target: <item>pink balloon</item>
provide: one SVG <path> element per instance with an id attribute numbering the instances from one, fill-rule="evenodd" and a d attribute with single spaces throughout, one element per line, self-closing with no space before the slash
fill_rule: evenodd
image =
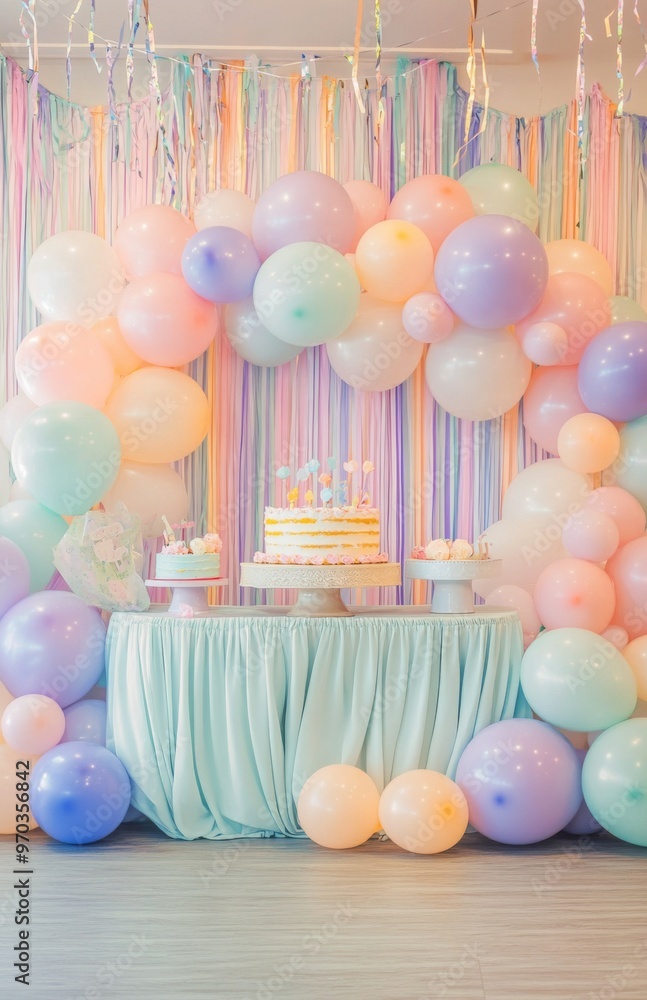
<path id="1" fill-rule="evenodd" d="M 162 205 L 147 205 L 133 211 L 122 221 L 116 232 L 113 246 L 124 266 L 128 279 L 162 272 L 180 275 L 182 253 L 187 240 L 196 233 L 195 227 L 189 219 L 171 207 Z"/>
<path id="2" fill-rule="evenodd" d="M 258 200 L 253 217 L 252 228 L 254 242 L 263 260 L 286 245 L 298 242 L 317 242 L 332 247 L 343 255 L 353 247 L 356 228 L 356 219 L 353 204 L 348 194 L 338 182 L 325 174 L 314 171 L 301 170 L 282 176 L 268 187 Z"/>
<path id="3" fill-rule="evenodd" d="M 117 316 L 122 335 L 131 350 L 150 364 L 174 368 L 179 367 L 199 357 L 213 341 L 218 329 L 218 316 L 214 305 L 194 293 L 180 276 L 160 273 L 137 278 L 128 285 L 119 301 Z"/>
<path id="4" fill-rule="evenodd" d="M 590 506 L 601 512 L 609 515 L 615 522 L 619 531 L 619 545 L 623 546 L 642 535 L 645 531 L 647 519 L 645 511 L 640 503 L 631 493 L 617 486 L 602 486 L 591 493 L 585 502 Z"/>
<path id="5" fill-rule="evenodd" d="M 565 330 L 556 323 L 548 322 L 537 322 L 525 327 L 522 333 L 517 327 L 517 332 L 523 351 L 530 360 L 539 365 L 551 366 L 560 364 L 561 360 L 568 348 L 568 336 Z"/>
<path id="6" fill-rule="evenodd" d="M 2 733 L 7 744 L 18 753 L 40 755 L 57 745 L 62 738 L 65 728 L 65 716 L 61 707 L 52 699 L 46 696 L 37 694 L 28 694 L 12 700 L 2 715 Z"/>
<path id="7" fill-rule="evenodd" d="M 355 234 L 350 249 L 354 251 L 361 236 L 370 228 L 377 223 L 386 220 L 387 200 L 385 193 L 376 185 L 366 180 L 352 180 L 343 185 L 344 189 L 348 195 L 353 205 L 356 223 Z"/>
<path id="8" fill-rule="evenodd" d="M 615 553 L 619 545 L 620 537 L 618 528 L 614 520 L 609 515 L 586 504 L 582 509 L 574 513 L 565 524 L 562 535 L 563 544 L 570 556 L 598 563 L 606 561 Z"/>
<path id="9" fill-rule="evenodd" d="M 396 193 L 387 211 L 387 218 L 403 220 L 413 223 L 425 233 L 436 253 L 444 240 L 458 225 L 474 217 L 475 213 L 469 193 L 458 181 L 443 175 L 427 174 L 409 181 Z"/>
<path id="10" fill-rule="evenodd" d="M 556 561 L 545 569 L 538 578 L 534 594 L 535 605 L 540 618 L 546 629 L 577 628 L 599 633 L 605 630 L 612 620 L 615 606 L 615 594 L 613 582 L 601 568 L 582 559 L 569 558 Z"/>
<path id="11" fill-rule="evenodd" d="M 41 325 L 28 333 L 19 346 L 16 355 L 16 374 L 19 384 L 28 398 L 39 405 L 52 402 L 67 401 L 81 402 L 99 409 L 103 407 L 113 387 L 115 375 L 113 362 L 107 350 L 93 334 L 85 328 L 68 321 L 58 321 Z"/>
<path id="12" fill-rule="evenodd" d="M 548 453 L 557 454 L 557 446 L 559 432 L 568 419 L 587 410 L 579 394 L 577 383 L 577 366 L 565 367 L 552 367 L 538 368 L 533 373 L 523 399 L 524 426 L 531 438 Z"/>
<path id="13" fill-rule="evenodd" d="M 490 591 L 485 600 L 485 604 L 490 606 L 501 607 L 517 610 L 520 617 L 523 633 L 529 635 L 536 636 L 541 628 L 541 622 L 536 610 L 532 595 L 522 588 L 514 585 L 502 585 Z"/>
<path id="14" fill-rule="evenodd" d="M 610 325 L 611 319 L 610 307 L 607 295 L 597 282 L 583 274 L 572 272 L 550 274 L 542 299 L 536 307 L 515 329 L 522 341 L 530 328 L 539 323 L 555 324 L 566 332 L 567 346 L 558 351 L 556 360 L 542 363 L 547 364 L 572 365 L 579 362 L 588 343 L 598 333 Z"/>
<path id="15" fill-rule="evenodd" d="M 624 650 L 629 642 L 629 637 L 627 631 L 622 627 L 615 625 L 611 625 L 601 633 L 602 637 L 610 642 L 620 651 Z"/>
<path id="16" fill-rule="evenodd" d="M 423 343 L 433 343 L 444 339 L 450 335 L 454 328 L 455 322 L 455 317 L 440 295 L 430 292 L 422 292 L 415 295 L 406 302 L 402 311 L 402 319 L 405 330 L 413 339 Z"/>
<path id="17" fill-rule="evenodd" d="M 616 589 L 616 606 L 613 623 L 625 628 L 631 640 L 647 633 L 647 533 L 621 547 L 607 564 L 606 570 Z"/>

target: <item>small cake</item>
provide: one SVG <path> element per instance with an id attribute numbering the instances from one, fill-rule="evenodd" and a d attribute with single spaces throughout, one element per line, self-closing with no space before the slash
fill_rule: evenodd
<path id="1" fill-rule="evenodd" d="M 487 542 L 480 540 L 474 546 L 464 539 L 457 539 L 453 541 L 444 539 L 433 539 L 423 547 L 415 547 L 412 552 L 411 559 L 417 559 L 435 561 L 481 561 L 489 559 L 489 547 Z"/>
<path id="2" fill-rule="evenodd" d="M 164 517 L 163 519 L 166 529 L 164 533 L 165 544 L 156 557 L 156 579 L 161 580 L 198 580 L 218 578 L 220 573 L 220 553 L 222 549 L 222 542 L 218 534 L 212 533 L 186 541 L 176 539 L 173 528 L 184 530 L 195 526 L 190 522 L 183 522 L 172 527 Z"/>

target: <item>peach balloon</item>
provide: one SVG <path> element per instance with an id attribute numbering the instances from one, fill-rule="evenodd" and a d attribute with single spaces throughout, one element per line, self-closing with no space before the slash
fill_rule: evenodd
<path id="1" fill-rule="evenodd" d="M 631 640 L 647 634 L 647 534 L 643 534 L 620 548 L 606 565 L 606 571 L 616 587 L 616 606 L 613 623 L 625 628 Z"/>
<path id="2" fill-rule="evenodd" d="M 522 588 L 514 585 L 506 584 L 497 587 L 490 591 L 484 601 L 487 606 L 501 607 L 518 611 L 524 635 L 535 636 L 540 632 L 541 622 L 536 610 L 532 595 Z"/>
<path id="3" fill-rule="evenodd" d="M 534 594 L 535 606 L 545 629 L 578 628 L 600 633 L 606 629 L 612 620 L 616 602 L 613 582 L 602 569 L 586 560 L 569 558 L 555 561 L 543 571 L 537 581 Z"/>
<path id="4" fill-rule="evenodd" d="M 0 721 L 4 712 L 7 707 L 14 699 L 2 682 L 0 682 Z M 5 740 L 0 726 L 0 744 L 4 744 Z"/>
<path id="5" fill-rule="evenodd" d="M 205 195 L 197 204 L 194 211 L 194 222 L 197 230 L 218 226 L 224 226 L 236 229 L 252 239 L 252 220 L 256 204 L 254 200 L 242 192 L 232 189 L 222 188 Z"/>
<path id="6" fill-rule="evenodd" d="M 334 849 L 344 849 L 360 846 L 380 829 L 378 814 L 379 794 L 375 784 L 366 773 L 353 766 L 341 764 L 333 764 L 321 768 L 307 779 L 298 798 L 298 817 L 303 830 L 310 839 L 321 846 Z"/>
<path id="7" fill-rule="evenodd" d="M 121 441 L 123 459 L 127 461 L 159 464 L 177 461 L 194 451 L 207 435 L 210 418 L 210 407 L 204 392 L 196 382 L 187 375 L 167 368 L 144 367 L 126 376 L 110 396 L 105 412 L 116 428 Z"/>
<path id="8" fill-rule="evenodd" d="M 620 651 L 624 651 L 629 641 L 629 637 L 627 631 L 623 628 L 616 625 L 611 625 L 601 633 L 602 638 L 606 639 Z"/>
<path id="9" fill-rule="evenodd" d="M 587 505 L 607 514 L 613 519 L 619 529 L 619 545 L 623 546 L 644 533 L 647 525 L 647 516 L 641 504 L 632 494 L 620 487 L 614 486 L 602 486 L 593 491 L 586 501 Z"/>
<path id="10" fill-rule="evenodd" d="M 109 354 L 113 362 L 115 374 L 117 380 L 141 367 L 144 362 L 128 345 L 124 339 L 117 320 L 116 316 L 110 316 L 96 322 L 91 329 L 92 334 L 100 341 Z"/>
<path id="11" fill-rule="evenodd" d="M 0 748 L 0 835 L 15 835 L 20 823 L 22 833 L 22 821 L 17 818 L 16 807 L 16 795 L 26 790 L 20 785 L 20 791 L 16 791 L 22 778 L 17 776 L 17 752 L 6 743 L 1 743 Z M 26 772 L 27 780 L 30 781 L 38 756 L 29 757 L 24 762 L 29 764 L 29 768 Z M 27 824 L 30 831 L 35 829 L 37 824 L 29 812 Z"/>
<path id="12" fill-rule="evenodd" d="M 16 432 L 22 422 L 35 408 L 35 404 L 23 393 L 19 393 L 10 399 L 0 408 L 0 441 L 9 452 Z"/>
<path id="13" fill-rule="evenodd" d="M 123 264 L 128 279 L 161 272 L 181 275 L 181 257 L 187 240 L 196 233 L 195 226 L 187 217 L 169 206 L 161 205 L 147 205 L 134 210 L 127 215 L 116 231 L 113 246 Z"/>
<path id="14" fill-rule="evenodd" d="M 396 193 L 387 211 L 387 219 L 403 220 L 414 224 L 426 235 L 436 253 L 444 240 L 457 226 L 474 217 L 475 213 L 471 198 L 466 189 L 457 180 L 438 174 L 426 174 L 410 180 Z"/>
<path id="15" fill-rule="evenodd" d="M 623 654 L 632 670 L 637 684 L 638 696 L 640 700 L 647 701 L 647 635 L 642 635 L 631 641 L 623 650 Z"/>
<path id="16" fill-rule="evenodd" d="M 466 830 L 468 822 L 468 807 L 464 794 L 456 783 L 442 773 L 421 769 L 404 773 L 392 780 L 383 791 L 379 803 L 379 818 L 384 831 L 392 841 L 405 850 L 419 854 L 436 854 L 448 850 L 461 840 Z"/>
<path id="17" fill-rule="evenodd" d="M 366 231 L 376 224 L 385 220 L 387 208 L 387 198 L 381 188 L 371 182 L 364 180 L 352 180 L 343 185 L 352 202 L 356 221 L 356 227 L 350 251 L 355 251 L 357 244 Z"/>
<path id="18" fill-rule="evenodd" d="M 608 298 L 598 283 L 588 276 L 578 273 L 564 272 L 550 275 L 541 300 L 534 310 L 516 326 L 516 332 L 526 350 L 526 340 L 532 341 L 532 331 L 538 326 L 556 326 L 565 335 L 566 343 L 556 344 L 553 359 L 542 360 L 529 354 L 532 360 L 542 364 L 559 365 L 573 365 L 580 361 L 587 345 L 599 332 L 610 325 L 611 313 Z"/>
<path id="19" fill-rule="evenodd" d="M 88 330 L 71 322 L 61 321 L 44 324 L 30 331 L 20 344 L 16 356 L 16 377 L 24 393 L 35 403 L 39 405 L 52 402 L 71 401 L 81 402 L 100 409 L 104 406 L 114 382 L 114 365 L 108 352 L 96 337 Z"/>
<path id="20" fill-rule="evenodd" d="M 596 281 L 608 296 L 613 295 L 613 277 L 609 263 L 601 252 L 594 247 L 582 240 L 572 239 L 560 239 L 546 243 L 545 248 L 548 259 L 550 274 L 556 274 L 565 272 L 582 274 Z"/>
<path id="21" fill-rule="evenodd" d="M 188 497 L 186 487 L 180 475 L 169 465 L 145 464 L 130 462 L 123 462 L 114 485 L 102 499 L 102 503 L 107 513 L 117 513 L 122 502 L 128 510 L 141 518 L 143 538 L 159 537 L 165 528 L 161 519 L 164 514 L 171 523 L 179 522 L 187 517 L 188 509 Z"/>
<path id="22" fill-rule="evenodd" d="M 577 414 L 586 412 L 586 408 L 579 394 L 578 387 L 578 366 L 538 367 L 533 373 L 523 399 L 523 415 L 524 427 L 532 439 L 542 448 L 553 455 L 557 453 L 559 432 L 566 421 Z"/>
<path id="23" fill-rule="evenodd" d="M 4 711 L 1 720 L 2 733 L 7 744 L 18 753 L 41 755 L 58 744 L 63 736 L 66 722 L 64 712 L 57 702 L 47 696 L 36 694 L 29 694 L 15 698 Z"/>
<path id="24" fill-rule="evenodd" d="M 582 473 L 592 473 L 601 472 L 614 462 L 620 452 L 620 438 L 618 430 L 612 422 L 603 416 L 593 413 L 583 413 L 571 417 L 562 427 L 558 436 L 558 453 L 564 465 L 573 470 Z"/>
<path id="25" fill-rule="evenodd" d="M 563 543 L 566 550 L 572 557 L 588 560 L 596 563 L 606 561 L 615 553 L 619 545 L 620 537 L 618 528 L 614 520 L 609 515 L 590 506 L 585 504 L 581 510 L 575 512 L 568 520 L 564 526 L 562 536 Z"/>
<path id="26" fill-rule="evenodd" d="M 434 254 L 429 240 L 420 229 L 411 223 L 387 220 L 370 228 L 360 239 L 355 252 L 357 274 L 362 286 L 370 293 L 383 300 L 393 302 L 404 302 L 415 294 L 423 290 L 433 272 Z"/>

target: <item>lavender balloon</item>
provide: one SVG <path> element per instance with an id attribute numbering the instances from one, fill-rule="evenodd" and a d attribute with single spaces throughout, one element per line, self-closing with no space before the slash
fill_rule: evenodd
<path id="1" fill-rule="evenodd" d="M 631 421 L 647 415 L 647 322 L 634 321 L 619 323 L 602 331 L 587 345 L 580 362 L 578 373 L 578 387 L 582 400 L 590 411 L 604 416 L 613 421 L 623 422 Z"/>
<path id="2" fill-rule="evenodd" d="M 106 746 L 106 724 L 107 710 L 105 701 L 97 699 L 86 699 L 77 702 L 64 710 L 65 722 L 65 729 L 60 743 L 81 741 L 93 743 L 100 746 Z"/>
<path id="3" fill-rule="evenodd" d="M 0 618 L 19 601 L 28 596 L 30 591 L 30 572 L 28 560 L 20 547 L 9 539 L 0 536 Z"/>
<path id="4" fill-rule="evenodd" d="M 251 295 L 255 278 L 261 263 L 257 250 L 251 240 L 239 230 L 225 226 L 216 226 L 203 229 L 190 238 L 185 247 L 182 257 L 182 271 L 185 281 L 196 294 L 212 303 L 230 303 L 239 301 Z"/>
<path id="5" fill-rule="evenodd" d="M 299 242 L 317 242 L 332 247 L 342 254 L 348 252 L 354 244 L 356 221 L 355 211 L 349 195 L 340 183 L 325 174 L 315 171 L 296 171 L 279 178 L 268 187 L 259 198 L 252 220 L 254 242 L 263 260 L 286 245 Z"/>
<path id="6" fill-rule="evenodd" d="M 583 797 L 582 801 L 578 810 L 570 821 L 564 828 L 564 832 L 576 836 L 589 835 L 601 832 L 602 828 L 590 811 Z M 580 782 L 581 780 L 582 768 L 587 752 L 585 749 L 574 749 L 578 759 L 580 770 Z"/>
<path id="7" fill-rule="evenodd" d="M 581 766 L 573 747 L 561 733 L 544 723 L 530 719 L 512 719 L 496 723 L 483 730 L 468 744 L 459 761 L 456 780 L 468 800 L 470 823 L 483 835 L 497 842 L 517 845 L 535 843 L 555 835 L 571 821 L 582 803 Z"/>
<path id="8" fill-rule="evenodd" d="M 504 215 L 483 215 L 468 220 L 452 231 L 439 248 L 435 266 L 435 281 L 439 293 L 453 312 L 471 326 L 486 329 L 496 329 L 516 323 L 526 316 L 539 304 L 548 280 L 548 259 L 542 243 L 523 223 Z"/>

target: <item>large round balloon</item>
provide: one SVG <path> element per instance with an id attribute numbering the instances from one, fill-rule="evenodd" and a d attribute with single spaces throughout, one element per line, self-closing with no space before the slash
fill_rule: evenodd
<path id="1" fill-rule="evenodd" d="M 516 332 L 525 355 L 534 363 L 543 366 L 558 366 L 569 351 L 568 335 L 562 327 L 550 321 L 538 321 L 528 324 L 524 321 L 516 326 Z"/>
<path id="2" fill-rule="evenodd" d="M 501 572 L 497 577 L 474 580 L 474 590 L 480 596 L 485 598 L 494 590 L 504 585 L 513 585 L 522 588 L 532 594 L 539 576 L 545 567 L 566 554 L 561 541 L 561 527 L 553 516 L 539 516 L 525 515 L 521 517 L 506 517 L 490 526 L 484 533 L 483 538 L 489 545 L 491 558 L 502 560 Z"/>
<path id="3" fill-rule="evenodd" d="M 215 226 L 227 226 L 238 230 L 252 239 L 252 221 L 256 204 L 253 199 L 243 193 L 236 190 L 223 188 L 206 194 L 197 204 L 194 211 L 194 223 L 198 231 Z"/>
<path id="4" fill-rule="evenodd" d="M 213 303 L 238 302 L 252 294 L 255 278 L 262 262 L 251 240 L 234 227 L 216 226 L 201 230 L 188 241 L 182 256 L 182 273 L 187 284 L 196 294 Z"/>
<path id="5" fill-rule="evenodd" d="M 586 501 L 586 505 L 597 511 L 605 513 L 612 518 L 619 532 L 619 545 L 622 546 L 645 533 L 647 522 L 647 516 L 638 499 L 628 491 L 617 486 L 602 486 L 592 492 Z"/>
<path id="6" fill-rule="evenodd" d="M 522 341 L 538 323 L 549 323 L 557 325 L 566 334 L 566 345 L 556 345 L 554 358 L 540 362 L 545 364 L 572 365 L 578 363 L 591 340 L 610 323 L 610 310 L 607 296 L 600 286 L 591 278 L 576 272 L 566 272 L 550 275 L 542 298 L 537 306 L 516 328 L 516 332 Z"/>
<path id="7" fill-rule="evenodd" d="M 638 718 L 627 720 L 603 732 L 592 745 L 584 761 L 582 780 L 585 801 L 596 820 L 608 831 L 620 839 L 643 847 L 647 846 L 647 794 L 645 790 L 645 774 L 647 770 L 647 719 Z"/>
<path id="8" fill-rule="evenodd" d="M 104 406 L 113 385 L 115 376 L 114 364 L 108 352 L 92 332 L 77 324 L 69 322 L 52 322 L 35 328 L 22 341 L 16 354 L 16 377 L 24 393 L 37 405 L 64 400 L 73 400 L 100 408 Z"/>
<path id="9" fill-rule="evenodd" d="M 503 518 L 524 517 L 530 515 L 556 516 L 562 528 L 567 518 L 581 508 L 591 493 L 591 483 L 589 477 L 569 469 L 558 459 L 548 459 L 529 466 L 524 469 L 513 479 L 504 495 L 502 510 Z"/>
<path id="10" fill-rule="evenodd" d="M 367 293 L 361 296 L 358 313 L 348 328 L 337 338 L 327 344 L 327 352 L 332 367 L 341 378 L 356 389 L 367 391 L 384 391 L 401 384 L 412 374 L 421 359 L 423 348 L 422 344 L 412 339 L 403 328 L 401 308 L 399 304 L 381 301 Z"/>
<path id="11" fill-rule="evenodd" d="M 333 764 L 321 768 L 307 779 L 298 798 L 298 815 L 300 824 L 308 837 L 321 846 L 334 849 L 345 849 L 358 846 L 370 838 L 380 827 L 378 816 L 379 793 L 372 779 L 364 772 L 353 766 L 341 764 Z"/>
<path id="12" fill-rule="evenodd" d="M 405 304 L 402 311 L 402 321 L 405 329 L 412 338 L 422 343 L 432 343 L 441 341 L 450 335 L 454 329 L 456 318 L 444 301 L 436 292 L 422 292 L 413 296 Z"/>
<path id="13" fill-rule="evenodd" d="M 632 421 L 647 415 L 647 322 L 627 322 L 610 327 L 598 335 L 585 350 L 579 367 L 578 384 L 580 394 L 589 410 L 607 417 L 613 421 Z"/>
<path id="14" fill-rule="evenodd" d="M 108 513 L 118 513 L 123 503 L 129 512 L 140 516 L 142 523 L 142 533 L 144 538 L 160 537 L 164 530 L 162 514 L 172 523 L 178 523 L 188 516 L 188 494 L 183 480 L 171 465 L 124 462 L 112 487 L 102 498 L 102 505 Z"/>
<path id="15" fill-rule="evenodd" d="M 512 584 L 503 584 L 490 591 L 485 600 L 486 606 L 501 607 L 517 611 L 521 622 L 525 643 L 532 641 L 540 631 L 541 624 L 532 595 L 527 590 Z"/>
<path id="16" fill-rule="evenodd" d="M 82 698 L 96 683 L 104 668 L 105 627 L 100 612 L 69 592 L 52 590 L 31 595 L 14 606 L 0 622 L 0 680 L 15 697 L 30 694 L 45 694 L 64 708 Z"/>
<path id="17" fill-rule="evenodd" d="M 386 835 L 401 848 L 417 854 L 437 854 L 449 849 L 461 840 L 466 830 L 468 822 L 468 806 L 463 792 L 450 778 L 436 771 L 419 769 L 403 773 L 390 781 L 381 795 L 379 805 L 379 819 Z"/>
<path id="18" fill-rule="evenodd" d="M 145 367 L 125 377 L 114 391 L 108 401 L 106 413 L 116 428 L 121 442 L 123 458 L 129 461 L 159 464 L 177 461 L 194 451 L 206 437 L 209 428 L 210 408 L 205 394 L 195 381 L 183 373 L 166 368 L 156 367 Z"/>
<path id="19" fill-rule="evenodd" d="M 11 608 L 30 593 L 30 569 L 28 560 L 22 549 L 13 541 L 0 535 L 0 618 Z"/>
<path id="20" fill-rule="evenodd" d="M 583 798 L 579 810 L 572 819 L 564 828 L 564 832 L 578 836 L 584 836 L 594 834 L 600 832 L 602 828 L 592 815 Z M 588 751 L 588 742 L 585 747 L 579 748 L 576 747 L 576 753 L 581 766 L 582 766 Z"/>
<path id="21" fill-rule="evenodd" d="M 69 742 L 80 741 L 93 743 L 100 746 L 106 746 L 106 735 L 107 713 L 106 702 L 98 699 L 89 698 L 83 699 L 68 707 L 64 711 L 65 728 L 60 742 Z"/>
<path id="22" fill-rule="evenodd" d="M 415 294 L 425 289 L 433 273 L 433 250 L 430 242 L 424 233 L 412 223 L 393 220 L 386 220 L 370 228 L 360 239 L 355 252 L 355 265 L 362 288 L 385 301 L 403 303 Z"/>
<path id="23" fill-rule="evenodd" d="M 355 216 L 355 232 L 350 250 L 354 251 L 362 235 L 370 228 L 385 219 L 387 210 L 387 200 L 383 191 L 376 185 L 371 182 L 363 180 L 351 180 L 343 185 L 344 189 L 352 202 Z"/>
<path id="24" fill-rule="evenodd" d="M 559 239 L 547 243 L 545 248 L 548 260 L 549 270 L 551 275 L 565 272 L 582 274 L 596 281 L 608 296 L 612 295 L 613 287 L 613 278 L 610 266 L 602 253 L 594 247 L 582 240 L 574 239 Z"/>
<path id="25" fill-rule="evenodd" d="M 606 565 L 606 571 L 615 585 L 616 595 L 616 606 L 613 622 L 624 627 L 631 639 L 647 634 L 647 534 L 643 534 L 620 548 Z"/>
<path id="26" fill-rule="evenodd" d="M 130 806 L 131 790 L 128 775 L 123 765 L 116 756 L 105 748 L 86 742 L 79 741 L 61 744 L 41 757 L 33 771 L 31 787 L 31 801 L 34 817 L 43 830 L 52 838 L 61 842 L 77 845 L 92 843 L 105 838 L 121 824 Z"/>
<path id="27" fill-rule="evenodd" d="M 360 297 L 359 281 L 353 268 L 343 256 L 329 246 L 313 242 L 298 242 L 282 248 L 266 260 L 259 270 L 254 286 L 253 297 L 255 308 L 265 325 L 275 337 L 289 343 L 301 346 L 312 346 L 326 342 L 340 335 L 349 325 L 357 311 Z"/>
<path id="28" fill-rule="evenodd" d="M 184 215 L 169 206 L 152 204 L 138 208 L 128 214 L 116 230 L 113 246 L 124 266 L 128 279 L 159 273 L 181 275 L 181 255 L 187 242 L 195 232 L 194 224 Z"/>
<path id="29" fill-rule="evenodd" d="M 569 418 L 560 430 L 558 437 L 558 452 L 561 460 L 569 469 L 586 474 L 600 472 L 612 464 L 618 456 L 620 445 L 620 439 L 617 427 L 608 419 L 596 413 L 582 413 Z"/>
<path id="30" fill-rule="evenodd" d="M 438 403 L 452 415 L 468 420 L 488 420 L 501 416 L 519 402 L 528 385 L 532 370 L 531 362 L 524 355 L 516 338 L 505 329 L 484 331 L 460 323 L 450 336 L 430 346 L 426 360 L 426 379 L 432 394 Z"/>
<path id="31" fill-rule="evenodd" d="M 32 499 L 24 499 L 11 501 L 0 508 L 0 533 L 12 541 L 22 550 L 29 564 L 31 593 L 43 590 L 50 583 L 55 571 L 53 563 L 53 550 L 67 530 L 68 526 L 65 520 L 58 514 Z"/>
<path id="32" fill-rule="evenodd" d="M 497 842 L 508 844 L 529 844 L 544 840 L 558 833 L 573 817 L 579 808 L 582 798 L 579 763 L 575 750 L 563 735 L 542 722 L 530 719 L 509 719 L 486 727 L 468 744 L 459 761 L 456 780 L 467 799 L 470 823 L 483 835 Z"/>
<path id="33" fill-rule="evenodd" d="M 587 410 L 578 392 L 577 383 L 578 374 L 576 366 L 538 367 L 533 373 L 523 399 L 523 420 L 525 429 L 533 440 L 548 453 L 557 454 L 559 432 L 568 419 Z"/>
<path id="34" fill-rule="evenodd" d="M 301 170 L 282 176 L 268 187 L 258 200 L 252 222 L 253 240 L 263 260 L 281 248 L 293 243 L 311 242 L 326 245 L 333 248 L 343 255 L 352 249 L 356 223 L 352 201 L 342 185 L 323 173 Z"/>
<path id="35" fill-rule="evenodd" d="M 17 768 L 17 755 L 15 750 L 5 743 L 0 742 L 0 835 L 10 835 L 15 838 L 17 832 L 24 835 L 27 831 L 35 828 L 37 824 L 31 811 L 24 815 L 25 819 L 18 819 L 16 811 L 16 795 L 29 795 L 33 772 L 39 757 L 23 759 L 22 763 L 29 764 L 29 768 Z"/>
<path id="36" fill-rule="evenodd" d="M 486 330 L 501 328 L 518 322 L 531 313 L 541 300 L 548 278 L 548 265 L 545 250 L 539 239 L 523 223 L 502 215 L 482 215 L 463 223 L 447 237 L 438 252 L 434 273 L 437 290 L 453 311 L 467 324 Z"/>
<path id="37" fill-rule="evenodd" d="M 56 402 L 40 407 L 23 422 L 16 435 L 12 450 L 12 463 L 18 479 L 23 487 L 36 499 L 52 510 L 62 515 L 73 516 L 85 513 L 100 500 L 116 481 L 121 461 L 121 447 L 116 430 L 104 413 L 85 404 L 73 402 Z"/>
<path id="38" fill-rule="evenodd" d="M 618 459 L 610 470 L 609 481 L 628 492 L 647 510 L 647 416 L 624 425 L 620 431 L 620 451 Z"/>
<path id="39" fill-rule="evenodd" d="M 611 316 L 610 325 L 633 321 L 647 322 L 647 313 L 639 303 L 629 297 L 623 296 L 613 296 L 608 299 Z"/>
<path id="40" fill-rule="evenodd" d="M 33 303 L 46 320 L 68 320 L 88 327 L 101 318 L 114 313 L 117 300 L 125 285 L 125 275 L 118 255 L 101 237 L 82 231 L 69 231 L 52 236 L 39 246 L 32 256 L 27 269 L 28 290 Z"/>
<path id="41" fill-rule="evenodd" d="M 119 326 L 117 316 L 108 316 L 98 321 L 91 328 L 92 333 L 101 343 L 108 352 L 112 360 L 116 376 L 123 377 L 142 366 L 144 360 L 132 350 L 125 340 Z"/>
<path id="42" fill-rule="evenodd" d="M 35 405 L 24 393 L 20 393 L 9 399 L 0 409 L 0 441 L 10 452 L 16 432 L 22 421 L 35 409 Z"/>
<path id="43" fill-rule="evenodd" d="M 226 305 L 223 311 L 224 330 L 229 342 L 234 349 L 244 360 L 261 367 L 275 367 L 293 360 L 302 350 L 301 346 L 287 343 L 274 336 L 263 323 L 254 306 L 253 298 L 251 296 L 241 301 Z"/>
<path id="44" fill-rule="evenodd" d="M 58 744 L 62 737 L 65 727 L 65 719 L 63 711 L 57 702 L 45 695 L 37 694 L 28 694 L 14 699 L 4 711 L 1 718 L 2 733 L 7 744 L 19 753 L 30 755 L 40 755 Z"/>
<path id="45" fill-rule="evenodd" d="M 218 317 L 214 306 L 192 291 L 181 276 L 156 273 L 143 277 L 137 278 L 128 285 L 119 302 L 117 317 L 125 341 L 132 350 L 150 364 L 177 367 L 184 365 L 200 356 L 212 342 L 218 329 Z"/>
<path id="46" fill-rule="evenodd" d="M 604 562 L 616 552 L 620 543 L 620 534 L 617 524 L 611 516 L 603 511 L 587 504 L 573 514 L 564 525 L 562 539 L 566 551 L 574 558 L 589 560 L 593 562 Z"/>
<path id="47" fill-rule="evenodd" d="M 554 562 L 543 570 L 536 583 L 534 595 L 535 606 L 545 629 L 572 628 L 586 629 L 600 634 L 611 622 L 615 608 L 615 594 L 614 585 L 604 570 L 590 562 L 579 558 L 566 558 Z"/>
<path id="48" fill-rule="evenodd" d="M 632 671 L 622 655 L 612 643 L 591 631 L 578 628 L 560 628 L 542 632 L 526 651 L 522 660 L 521 681 L 525 696 L 533 711 L 547 722 L 560 728 L 583 732 L 607 728 L 630 717 L 636 706 L 637 690 Z"/>
<path id="49" fill-rule="evenodd" d="M 497 214 L 511 217 L 525 224 L 534 232 L 537 227 L 539 216 L 538 201 L 536 191 L 524 175 L 514 168 L 504 164 L 485 163 L 469 169 L 460 177 L 459 182 L 467 191 L 477 215 Z"/>
<path id="50" fill-rule="evenodd" d="M 440 174 L 430 174 L 420 176 L 409 181 L 396 193 L 387 211 L 387 218 L 410 222 L 422 230 L 429 240 L 435 253 L 450 233 L 463 223 L 474 216 L 474 208 L 469 194 L 458 181 Z"/>

